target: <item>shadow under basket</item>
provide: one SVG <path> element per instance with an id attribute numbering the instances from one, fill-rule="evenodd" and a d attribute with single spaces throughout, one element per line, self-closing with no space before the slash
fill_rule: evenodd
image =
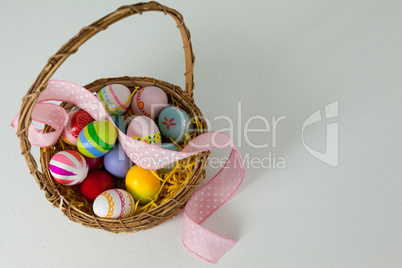
<path id="1" fill-rule="evenodd" d="M 77 147 L 66 145 L 60 138 L 58 143 L 51 147 L 41 148 L 40 163 L 43 171 L 43 189 L 46 193 L 46 198 L 62 211 L 70 220 L 80 223 L 85 226 L 97 228 L 116 233 L 121 232 L 134 232 L 151 228 L 175 216 L 181 210 L 192 195 L 195 189 L 205 177 L 205 173 L 209 152 L 204 152 L 190 157 L 189 161 L 194 162 L 194 166 L 186 184 L 178 190 L 174 196 L 165 202 L 150 210 L 131 217 L 117 220 L 98 218 L 93 212 L 89 203 L 85 206 L 77 206 L 83 198 L 80 193 L 79 186 L 67 186 L 60 184 L 53 179 L 49 171 L 49 163 L 52 156 L 64 148 L 69 149 L 74 149 Z M 156 86 L 162 89 L 172 98 L 178 103 L 179 107 L 188 112 L 191 117 L 199 119 L 200 128 L 197 134 L 204 133 L 207 129 L 207 125 L 198 107 L 192 103 L 187 102 L 183 97 L 183 91 L 177 86 L 156 79 L 143 77 L 121 77 L 115 78 L 99 79 L 90 84 L 85 86 L 90 92 L 97 92 L 105 86 L 111 84 L 122 84 L 128 87 L 132 91 L 138 86 L 142 87 L 149 86 Z M 116 187 L 125 190 L 124 179 L 115 179 Z M 60 105 L 68 111 L 74 107 L 71 104 L 63 103 Z M 51 126 L 46 126 L 45 132 L 52 131 Z M 64 194 L 71 193 L 68 197 Z"/>
<path id="2" fill-rule="evenodd" d="M 190 33 L 184 22 L 182 15 L 175 10 L 154 2 L 140 3 L 121 7 L 90 25 L 81 29 L 81 31 L 67 42 L 55 55 L 51 56 L 47 63 L 23 99 L 19 115 L 18 130 L 17 134 L 20 140 L 21 149 L 31 173 L 33 175 L 48 201 L 61 210 L 70 220 L 88 227 L 102 229 L 113 233 L 126 232 L 135 232 L 152 228 L 173 217 L 183 208 L 194 192 L 196 187 L 205 177 L 205 171 L 210 151 L 193 155 L 191 161 L 194 162 L 193 169 L 186 183 L 178 190 L 176 194 L 159 205 L 147 211 L 131 217 L 116 220 L 99 218 L 94 214 L 89 206 L 78 206 L 71 200 L 82 198 L 79 188 L 64 186 L 54 181 L 49 171 L 49 163 L 52 156 L 66 147 L 60 139 L 54 146 L 41 148 L 40 161 L 42 172 L 38 170 L 37 163 L 31 153 L 31 144 L 28 138 L 28 129 L 31 124 L 32 112 L 41 92 L 45 89 L 52 75 L 70 55 L 76 53 L 79 47 L 93 36 L 106 29 L 114 23 L 130 16 L 150 11 L 163 13 L 173 18 L 181 34 L 185 56 L 185 89 L 183 90 L 179 87 L 163 81 L 145 77 L 135 77 L 103 78 L 85 86 L 90 92 L 97 92 L 105 86 L 111 84 L 122 84 L 126 86 L 132 91 L 138 86 L 142 87 L 153 85 L 163 89 L 171 99 L 177 100 L 177 105 L 186 111 L 191 117 L 198 118 L 198 134 L 208 131 L 206 122 L 199 108 L 195 105 L 193 97 L 194 83 L 194 73 L 193 69 L 195 58 L 192 50 L 191 37 Z M 61 103 L 62 107 L 69 111 L 74 107 L 68 103 Z M 44 132 L 52 131 L 51 126 L 45 126 Z M 124 183 L 119 183 L 116 187 L 124 189 Z M 65 195 L 70 191 L 70 196 Z"/>

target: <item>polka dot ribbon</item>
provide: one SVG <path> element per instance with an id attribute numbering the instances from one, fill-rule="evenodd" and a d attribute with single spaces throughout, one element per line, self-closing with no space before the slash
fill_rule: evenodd
<path id="1" fill-rule="evenodd" d="M 224 166 L 209 182 L 193 195 L 184 208 L 183 245 L 191 252 L 209 262 L 215 263 L 228 251 L 233 247 L 236 241 L 222 237 L 205 229 L 201 224 L 229 199 L 237 190 L 244 179 L 245 171 L 241 155 L 227 135 L 219 132 L 208 132 L 200 135 L 191 141 L 179 152 L 172 151 L 163 149 L 155 145 L 150 145 L 127 136 L 116 127 L 121 145 L 128 156 L 134 163 L 143 168 L 153 170 L 161 168 L 171 163 L 198 153 L 218 148 L 231 148 L 232 150 L 228 159 Z M 48 133 L 43 133 L 32 124 L 28 128 L 28 139 L 33 146 L 46 147 L 55 145 L 68 121 L 68 113 L 60 106 L 49 102 L 52 101 L 62 101 L 74 104 L 90 114 L 96 120 L 108 120 L 114 123 L 103 105 L 95 95 L 83 87 L 70 82 L 55 80 L 51 80 L 46 88 L 40 95 L 32 113 L 32 121 L 50 125 L 55 131 Z M 17 115 L 11 123 L 12 128 L 17 132 L 19 115 Z"/>

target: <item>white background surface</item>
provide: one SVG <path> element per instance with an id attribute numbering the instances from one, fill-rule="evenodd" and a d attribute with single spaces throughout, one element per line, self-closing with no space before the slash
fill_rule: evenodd
<path id="1" fill-rule="evenodd" d="M 268 149 L 253 149 L 242 136 L 240 150 L 244 156 L 263 158 L 271 152 L 286 160 L 286 169 L 248 168 L 246 179 L 239 192 L 204 225 L 211 230 L 238 241 L 234 248 L 218 262 L 215 267 L 402 267 L 402 164 L 401 120 L 402 82 L 402 3 L 398 1 L 321 1 L 316 0 L 290 1 L 177 1 L 162 2 L 182 12 L 191 33 L 196 60 L 195 73 L 195 100 L 216 131 L 229 126 L 222 120 L 213 121 L 214 116 L 225 115 L 233 118 L 235 129 L 253 115 L 260 115 L 272 122 L 271 116 L 287 116 L 278 126 L 276 148 L 272 147 L 272 133 L 250 133 L 251 140 L 258 144 L 269 143 Z M 1 130 L 2 150 L 0 157 L 1 182 L 0 195 L 0 262 L 2 267 L 145 267 L 211 267 L 187 251 L 181 244 L 182 214 L 154 229 L 134 234 L 111 234 L 98 230 L 86 228 L 70 221 L 47 201 L 29 171 L 20 152 L 18 139 L 8 124 L 20 108 L 22 98 L 51 55 L 83 27 L 130 1 L 21 1 L 1 0 L 0 5 L 0 66 L 2 126 Z M 128 75 L 153 77 L 183 86 L 184 60 L 180 35 L 172 19 L 160 13 L 146 14 L 123 20 L 91 39 L 63 64 L 54 77 L 84 85 L 98 78 Z M 339 167 L 333 168 L 316 159 L 304 149 L 301 139 L 301 125 L 309 115 L 333 101 L 339 101 L 339 118 L 331 120 L 339 123 Z M 316 150 L 325 151 L 326 124 L 322 121 L 306 130 L 306 142 Z M 242 123 L 237 122 L 237 102 L 242 104 Z M 262 128 L 262 121 L 253 121 L 251 127 Z M 228 152 L 218 151 L 213 156 L 224 157 Z M 209 179 L 218 170 L 209 168 Z M 238 146 L 238 135 L 236 130 L 233 138 Z"/>

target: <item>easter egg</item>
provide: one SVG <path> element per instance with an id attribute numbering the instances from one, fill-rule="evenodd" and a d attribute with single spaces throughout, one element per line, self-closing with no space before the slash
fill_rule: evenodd
<path id="1" fill-rule="evenodd" d="M 80 153 L 87 157 L 92 158 L 100 157 L 104 155 L 113 148 L 117 138 L 117 131 L 111 122 L 107 121 L 94 121 L 83 128 L 79 135 L 77 142 L 77 146 Z"/>
<path id="2" fill-rule="evenodd" d="M 135 93 L 131 101 L 131 108 L 133 113 L 137 115 L 143 115 L 149 117 L 153 119 L 156 118 L 163 109 L 168 106 L 168 99 L 166 93 L 161 89 L 157 87 L 153 86 L 148 86 L 141 89 Z"/>
<path id="3" fill-rule="evenodd" d="M 93 205 L 93 210 L 95 214 L 99 217 L 107 219 L 117 219 L 124 218 L 132 216 L 134 212 L 135 202 L 133 198 L 127 191 L 119 189 L 110 189 L 102 193 L 94 200 Z"/>
<path id="4" fill-rule="evenodd" d="M 150 144 L 155 144 L 159 145 L 161 142 L 161 135 L 158 127 L 154 121 L 148 117 L 144 116 L 136 116 L 131 122 L 128 127 L 127 130 L 127 135 L 133 138 L 144 142 Z"/>
<path id="5" fill-rule="evenodd" d="M 148 203 L 155 198 L 160 189 L 161 185 L 161 181 L 149 170 L 147 170 L 135 165 L 131 168 L 127 174 L 125 182 L 127 191 L 133 196 L 135 200 L 139 201 L 139 203 L 143 205 Z"/>
<path id="6" fill-rule="evenodd" d="M 126 134 L 127 126 L 124 120 L 124 117 L 120 116 L 111 116 L 112 119 L 114 123 L 120 130 L 121 131 Z"/>
<path id="7" fill-rule="evenodd" d="M 80 188 L 82 196 L 88 201 L 88 202 L 93 203 L 96 198 L 97 197 L 102 193 L 107 190 L 115 188 L 115 184 L 112 177 L 106 172 L 104 171 L 95 170 L 97 171 L 90 172 L 84 181 L 81 183 Z"/>
<path id="8" fill-rule="evenodd" d="M 66 127 L 64 128 L 61 136 L 63 140 L 67 143 L 72 145 L 76 145 L 78 136 L 81 131 L 85 126 L 94 121 L 94 119 L 86 112 L 82 110 L 73 110 L 68 113 L 68 117 L 69 117 Z"/>
<path id="9" fill-rule="evenodd" d="M 173 143 L 162 143 L 161 146 L 162 149 L 171 150 L 171 151 L 175 151 L 179 152 L 180 150 L 178 146 Z M 177 162 L 173 162 L 175 163 L 170 163 L 170 164 L 163 168 L 158 170 L 159 173 L 167 173 L 173 170 L 174 168 L 177 164 Z"/>
<path id="10" fill-rule="evenodd" d="M 131 167 L 132 163 L 130 159 L 126 154 L 120 144 L 118 145 L 117 145 L 109 152 L 104 156 L 104 166 L 107 171 L 114 176 L 118 177 L 119 178 L 125 178 L 127 173 Z"/>
<path id="11" fill-rule="evenodd" d="M 102 166 L 103 162 L 103 157 L 95 158 L 91 158 L 84 156 L 85 159 L 87 164 L 88 164 L 88 168 L 89 172 L 92 171 L 97 170 Z"/>
<path id="12" fill-rule="evenodd" d="M 88 173 L 88 166 L 83 156 L 79 153 L 75 151 L 70 150 L 66 150 L 57 153 L 52 157 L 49 163 L 49 169 L 51 174 L 56 181 L 64 185 L 70 186 L 79 184 L 85 179 Z"/>
<path id="13" fill-rule="evenodd" d="M 113 84 L 103 87 L 98 93 L 98 97 L 103 104 L 110 115 L 123 115 L 128 109 L 130 105 L 130 99 L 131 91 L 126 86 L 118 84 Z"/>
<path id="14" fill-rule="evenodd" d="M 171 138 L 175 141 L 179 143 L 185 139 L 185 134 L 189 134 L 192 127 L 192 122 L 191 118 L 186 111 L 182 109 L 177 107 L 172 106 L 164 109 L 161 112 L 158 119 L 158 125 L 161 132 L 164 137 L 169 139 Z"/>

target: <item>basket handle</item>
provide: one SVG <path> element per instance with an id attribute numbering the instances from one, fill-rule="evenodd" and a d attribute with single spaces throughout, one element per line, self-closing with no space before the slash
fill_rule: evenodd
<path id="1" fill-rule="evenodd" d="M 144 3 L 139 3 L 131 5 L 126 5 L 119 8 L 115 11 L 107 15 L 88 26 L 84 27 L 52 56 L 49 59 L 45 67 L 40 73 L 22 100 L 22 104 L 19 115 L 18 130 L 17 134 L 20 140 L 21 150 L 30 169 L 31 174 L 36 178 L 42 175 L 37 169 L 37 165 L 35 160 L 30 153 L 31 145 L 28 140 L 28 129 L 31 123 L 31 117 L 33 109 L 40 94 L 47 86 L 49 80 L 54 73 L 69 56 L 77 52 L 78 48 L 93 36 L 99 32 L 105 30 L 114 23 L 132 15 L 139 14 L 150 11 L 162 12 L 171 16 L 177 24 L 177 27 L 180 31 L 183 42 L 183 46 L 185 53 L 185 63 L 186 69 L 185 74 L 185 83 L 184 98 L 189 101 L 193 101 L 194 79 L 194 74 L 193 70 L 195 58 L 192 48 L 190 32 L 184 23 L 183 16 L 177 11 L 154 1 Z"/>
<path id="2" fill-rule="evenodd" d="M 193 70 L 195 59 L 193 52 L 191 40 L 191 35 L 189 30 L 185 25 L 183 16 L 177 11 L 161 4 L 155 1 L 144 3 L 140 3 L 122 6 L 115 11 L 109 14 L 88 26 L 82 28 L 79 33 L 72 38 L 54 55 L 50 57 L 48 63 L 42 71 L 28 93 L 31 93 L 44 86 L 53 74 L 66 59 L 71 55 L 77 52 L 78 48 L 93 36 L 99 32 L 107 29 L 108 27 L 116 22 L 133 15 L 151 11 L 163 12 L 165 15 L 169 14 L 174 19 L 177 24 L 177 27 L 180 31 L 183 42 L 183 47 L 185 54 L 185 64 L 186 70 L 184 74 L 185 76 L 185 93 L 191 97 L 194 89 L 194 70 Z"/>

